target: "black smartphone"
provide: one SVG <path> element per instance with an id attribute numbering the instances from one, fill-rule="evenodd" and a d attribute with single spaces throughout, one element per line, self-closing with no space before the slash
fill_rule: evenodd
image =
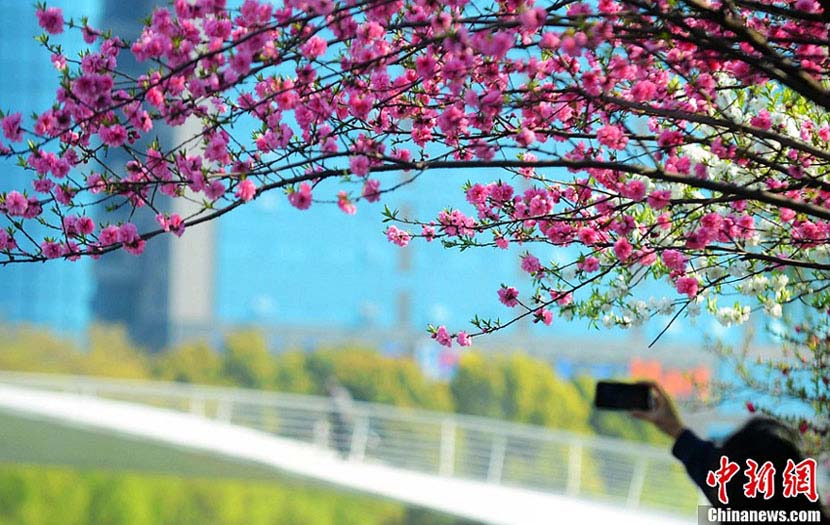
<path id="1" fill-rule="evenodd" d="M 595 406 L 600 409 L 617 410 L 650 410 L 653 405 L 650 386 L 646 384 L 616 382 L 610 381 L 600 381 L 596 384 L 595 399 Z"/>

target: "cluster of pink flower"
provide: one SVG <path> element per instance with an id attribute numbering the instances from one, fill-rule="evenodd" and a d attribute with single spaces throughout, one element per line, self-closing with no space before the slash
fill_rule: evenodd
<path id="1" fill-rule="evenodd" d="M 734 257 L 783 265 L 830 241 L 830 192 L 821 178 L 829 159 L 830 128 L 806 100 L 823 101 L 819 87 L 830 69 L 828 53 L 814 42 L 828 33 L 819 2 L 804 1 L 760 13 L 745 11 L 742 23 L 765 36 L 784 62 L 777 68 L 754 68 L 758 51 L 735 40 L 739 35 L 716 15 L 719 4 L 628 3 L 624 0 L 569 3 L 554 14 L 532 0 L 500 0 L 492 13 L 466 0 L 428 1 L 245 0 L 238 10 L 227 9 L 225 0 L 174 0 L 170 8 L 156 8 L 137 40 L 130 43 L 89 27 L 74 26 L 95 49 L 72 61 L 47 39 L 41 40 L 63 76 L 52 107 L 36 116 L 29 127 L 17 111 L 2 117 L 1 156 L 23 155 L 33 184 L 1 195 L 0 208 L 14 227 L 0 239 L 0 251 L 18 260 L 97 255 L 119 247 L 139 254 L 148 238 L 166 231 L 180 236 L 195 217 L 159 215 L 152 203 L 157 192 L 177 198 L 193 192 L 205 201 L 199 220 L 251 200 L 264 191 L 283 189 L 294 208 L 308 209 L 324 181 L 341 182 L 331 193 L 344 214 L 355 214 L 358 202 L 380 200 L 382 173 L 404 170 L 499 168 L 520 176 L 527 187 L 519 191 L 505 181 L 471 183 L 465 193 L 476 214 L 449 209 L 423 224 L 420 236 L 391 226 L 385 232 L 391 242 L 405 247 L 414 236 L 472 246 L 488 231 L 497 247 L 533 242 L 585 248 L 573 265 L 577 280 L 527 254 L 521 266 L 544 289 L 599 287 L 606 275 L 630 276 L 637 267 L 670 284 L 691 302 L 717 280 L 696 274 L 690 261 L 713 258 L 713 247 L 723 250 L 721 266 Z M 65 223 L 58 226 L 60 235 L 30 242 L 25 224 L 75 215 L 91 195 L 157 215 L 158 231 L 137 232 L 132 224 Z M 190 148 L 193 133 L 180 143 L 136 147 L 160 123 L 176 127 L 188 122 L 202 122 L 195 134 L 202 148 Z M 55 6 L 35 12 L 42 29 L 57 36 L 69 25 Z M 580 302 L 552 300 L 528 304 L 536 320 L 550 323 L 552 302 L 573 314 Z M 138 78 L 118 72 L 122 52 L 148 65 Z M 108 166 L 108 150 L 123 149 L 132 159 L 123 166 Z M 242 119 L 256 127 L 250 141 L 234 135 L 233 125 Z M 518 290 L 505 286 L 498 293 L 505 306 L 518 306 Z M 764 242 L 776 246 L 776 256 L 747 248 Z M 712 43 L 719 38 L 737 51 L 722 55 Z M 790 97 L 782 112 L 776 111 L 774 97 Z M 92 160 L 108 169 L 90 171 Z"/>

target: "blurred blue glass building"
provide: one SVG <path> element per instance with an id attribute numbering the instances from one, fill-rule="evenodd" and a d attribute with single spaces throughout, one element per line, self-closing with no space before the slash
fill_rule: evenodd
<path id="1" fill-rule="evenodd" d="M 0 268 L 0 322 L 23 322 L 46 325 L 61 333 L 81 336 L 91 320 L 90 302 L 93 286 L 89 260 L 76 263 L 32 264 L 13 264 Z M 0 0 L 0 107 L 5 111 L 13 108 L 27 116 L 33 112 L 47 110 L 54 98 L 58 74 L 51 63 L 49 54 L 35 42 L 34 37 L 42 32 L 37 23 L 32 2 L 16 0 Z M 0 190 L 22 187 L 31 179 L 11 162 L 0 160 Z M 66 17 L 90 16 L 92 22 L 100 9 L 100 0 L 74 0 L 62 6 Z M 60 41 L 66 50 L 78 49 L 83 43 L 80 33 L 63 35 Z M 35 237 L 40 232 L 31 230 Z"/>

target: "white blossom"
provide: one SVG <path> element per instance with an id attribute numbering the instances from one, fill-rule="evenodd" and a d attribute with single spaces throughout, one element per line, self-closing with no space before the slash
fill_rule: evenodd
<path id="1" fill-rule="evenodd" d="M 701 301 L 691 301 L 688 305 L 686 309 L 688 316 L 693 318 L 699 316 L 701 312 Z"/>
<path id="2" fill-rule="evenodd" d="M 782 308 L 781 304 L 777 303 L 778 302 L 768 301 L 764 306 L 766 313 L 772 317 L 777 318 L 782 317 Z"/>
<path id="3" fill-rule="evenodd" d="M 673 313 L 674 309 L 674 305 L 671 299 L 664 296 L 659 299 L 652 297 L 649 300 L 649 307 L 655 310 L 662 315 L 669 315 Z"/>
<path id="4" fill-rule="evenodd" d="M 787 275 L 783 274 L 778 274 L 772 277 L 772 287 L 775 292 L 780 292 L 785 289 L 788 283 L 789 283 L 789 279 Z"/>
<path id="5" fill-rule="evenodd" d="M 729 275 L 733 277 L 740 278 L 744 277 L 748 272 L 749 266 L 749 262 L 745 260 L 738 260 L 732 262 L 729 266 L 728 271 Z"/>
<path id="6" fill-rule="evenodd" d="M 719 279 L 725 275 L 726 271 L 723 267 L 715 265 L 706 269 L 705 272 L 706 277 L 711 281 L 715 281 Z"/>
<path id="7" fill-rule="evenodd" d="M 571 281 L 575 279 L 577 269 L 574 265 L 570 265 L 560 271 L 560 278 L 566 281 Z"/>
<path id="8" fill-rule="evenodd" d="M 739 289 L 743 294 L 753 296 L 758 295 L 764 291 L 769 281 L 767 277 L 762 275 L 757 275 L 742 283 Z"/>
<path id="9" fill-rule="evenodd" d="M 748 322 L 751 311 L 750 306 L 739 306 L 735 307 L 722 307 L 717 310 L 716 318 L 720 324 L 726 327 L 730 327 L 734 324 L 739 325 Z"/>

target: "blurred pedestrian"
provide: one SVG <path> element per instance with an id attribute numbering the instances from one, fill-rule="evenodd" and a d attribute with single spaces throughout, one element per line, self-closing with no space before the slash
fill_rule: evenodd
<path id="1" fill-rule="evenodd" d="M 331 406 L 329 412 L 331 446 L 345 459 L 349 457 L 351 446 L 353 423 L 353 400 L 351 395 L 347 389 L 341 385 L 335 376 L 330 376 L 326 381 L 325 387 L 330 399 Z"/>

